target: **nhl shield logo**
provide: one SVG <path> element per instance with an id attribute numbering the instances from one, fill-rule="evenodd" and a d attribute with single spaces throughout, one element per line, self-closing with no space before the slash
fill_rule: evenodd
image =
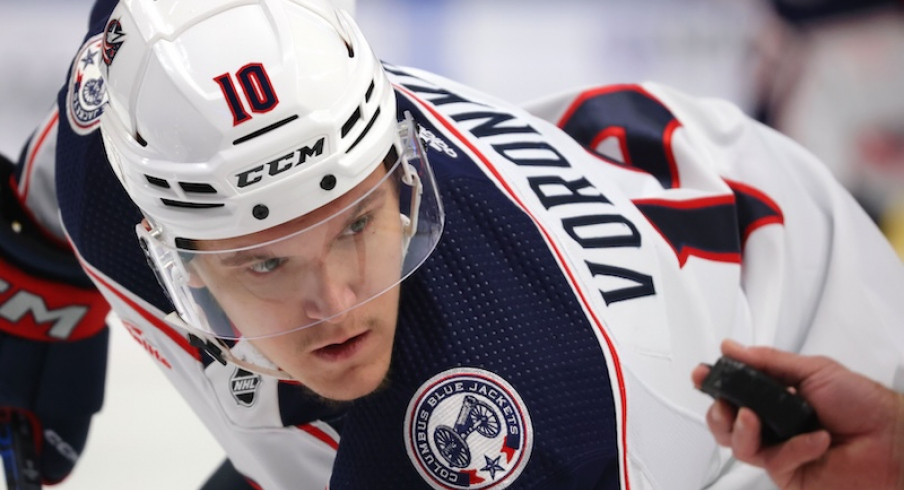
<path id="1" fill-rule="evenodd" d="M 470 489 L 474 490 L 507 488 L 518 478 L 529 460 L 533 439 L 533 430 L 527 408 L 520 396 L 509 383 L 494 373 L 474 368 L 457 368 L 440 373 L 421 385 L 408 405 L 404 426 L 406 450 L 417 471 L 432 488 L 442 490 Z"/>
<path id="2" fill-rule="evenodd" d="M 103 107 L 107 100 L 107 96 L 105 82 L 99 65 L 102 61 L 102 42 L 99 36 L 95 36 L 86 42 L 74 60 L 67 95 L 67 115 L 72 130 L 78 134 L 85 135 L 90 133 L 98 126 Z"/>
<path id="3" fill-rule="evenodd" d="M 230 389 L 233 397 L 239 405 L 249 407 L 254 404 L 256 393 L 261 381 L 261 376 L 256 374 L 237 367 L 230 379 Z"/>

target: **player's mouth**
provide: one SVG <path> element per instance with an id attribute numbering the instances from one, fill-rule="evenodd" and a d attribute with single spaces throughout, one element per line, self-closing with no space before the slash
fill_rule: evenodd
<path id="1" fill-rule="evenodd" d="M 313 354 L 319 358 L 328 362 L 335 362 L 347 360 L 352 357 L 360 351 L 365 341 L 371 335 L 369 330 L 363 333 L 353 336 L 341 342 L 327 345 L 314 350 Z"/>

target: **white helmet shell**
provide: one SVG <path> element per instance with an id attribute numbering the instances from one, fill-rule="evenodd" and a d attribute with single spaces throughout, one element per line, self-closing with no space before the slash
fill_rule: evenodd
<path id="1" fill-rule="evenodd" d="M 113 10 L 104 35 L 104 64 L 109 101 L 100 123 L 108 160 L 126 190 L 167 244 L 176 245 L 177 239 L 212 240 L 254 233 L 286 222 L 321 207 L 356 186 L 376 168 L 399 138 L 393 90 L 378 61 L 351 18 L 324 0 L 161 0 L 153 2 L 124 0 Z"/>

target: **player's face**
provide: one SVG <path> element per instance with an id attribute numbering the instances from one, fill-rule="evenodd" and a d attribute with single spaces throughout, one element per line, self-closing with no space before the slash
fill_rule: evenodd
<path id="1" fill-rule="evenodd" d="M 317 394 L 334 400 L 348 400 L 364 396 L 378 387 L 388 371 L 398 311 L 399 285 L 394 286 L 366 302 L 373 292 L 381 291 L 401 277 L 402 241 L 397 188 L 390 178 L 368 194 L 386 173 L 382 166 L 364 182 L 341 198 L 310 214 L 284 225 L 245 237 L 198 243 L 201 250 L 229 250 L 259 243 L 276 242 L 249 250 L 225 254 L 200 254 L 190 263 L 196 287 L 207 287 L 236 329 L 278 366 Z M 293 229 L 304 233 L 292 236 Z"/>

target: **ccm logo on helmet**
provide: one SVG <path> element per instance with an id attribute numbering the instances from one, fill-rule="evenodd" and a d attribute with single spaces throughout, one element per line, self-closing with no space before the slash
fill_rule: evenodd
<path id="1" fill-rule="evenodd" d="M 326 137 L 322 137 L 312 144 L 307 144 L 295 150 L 269 162 L 261 164 L 249 169 L 236 174 L 238 188 L 244 188 L 259 183 L 267 176 L 274 177 L 291 169 L 299 166 L 305 163 L 309 157 L 317 157 L 322 156 L 325 138 Z"/>

